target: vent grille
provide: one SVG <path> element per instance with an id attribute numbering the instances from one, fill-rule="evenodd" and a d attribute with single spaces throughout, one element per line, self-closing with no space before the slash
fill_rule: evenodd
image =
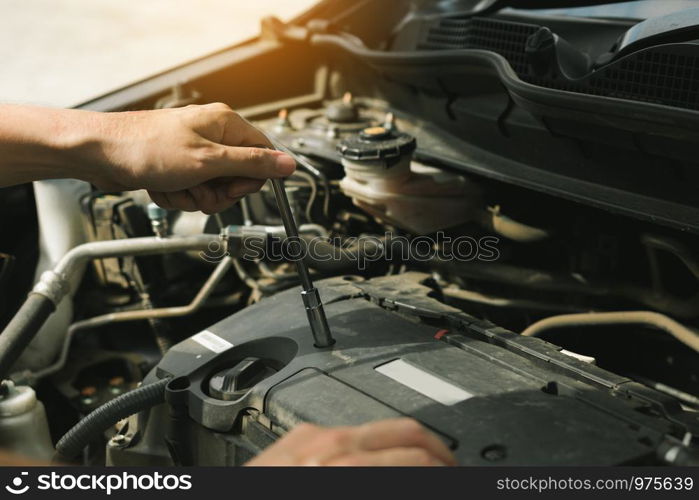
<path id="1" fill-rule="evenodd" d="M 465 19 L 446 19 L 430 29 L 418 48 L 422 50 L 479 49 L 495 52 L 503 56 L 522 80 L 539 86 L 579 93 L 646 102 L 688 109 L 699 110 L 699 55 L 679 54 L 677 47 L 656 47 L 626 57 L 614 64 L 604 68 L 577 82 L 570 82 L 560 78 L 538 77 L 531 72 L 525 53 L 526 40 L 540 28 L 534 25 L 480 18 Z M 693 45 L 689 47 L 699 52 L 699 45 Z"/>
<path id="2" fill-rule="evenodd" d="M 445 19 L 437 26 L 430 29 L 424 42 L 420 44 L 418 48 L 424 50 L 469 49 L 489 50 L 500 54 L 506 58 L 516 72 L 524 74 L 528 73 L 528 65 L 525 54 L 526 39 L 540 28 L 535 25 L 505 22 L 481 18 L 462 19 Z"/>
<path id="3" fill-rule="evenodd" d="M 590 88 L 603 95 L 628 99 L 639 100 L 692 109 L 699 109 L 699 57 L 690 55 L 679 55 L 661 47 L 623 58 L 620 62 L 589 77 Z"/>

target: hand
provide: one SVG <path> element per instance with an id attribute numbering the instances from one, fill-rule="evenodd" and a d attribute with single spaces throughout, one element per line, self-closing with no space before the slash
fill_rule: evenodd
<path id="1" fill-rule="evenodd" d="M 370 423 L 357 427 L 323 428 L 308 424 L 299 425 L 248 463 L 249 466 L 453 466 L 457 464 L 451 452 L 438 438 L 412 419 L 403 418 Z"/>
<path id="2" fill-rule="evenodd" d="M 120 190 L 147 189 L 153 201 L 164 208 L 188 211 L 202 211 L 208 214 L 220 212 L 234 204 L 244 196 L 259 191 L 266 179 L 290 176 L 295 170 L 295 161 L 286 154 L 264 148 L 271 147 L 267 137 L 224 104 L 217 103 L 201 106 L 188 106 L 183 108 L 136 112 L 103 114 L 105 132 L 102 136 L 98 157 L 104 167 L 93 183 L 102 190 Z"/>

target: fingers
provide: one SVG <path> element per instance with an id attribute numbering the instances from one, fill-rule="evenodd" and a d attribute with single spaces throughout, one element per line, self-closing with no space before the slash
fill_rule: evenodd
<path id="1" fill-rule="evenodd" d="M 281 178 L 290 176 L 296 170 L 296 162 L 288 155 L 277 151 L 261 148 L 221 146 L 220 154 L 216 160 L 211 163 L 210 178 L 235 176 L 258 179 Z"/>
<path id="2" fill-rule="evenodd" d="M 149 191 L 152 200 L 163 208 L 171 210 L 181 210 L 190 212 L 201 211 L 207 214 L 219 213 L 227 209 L 239 201 L 242 197 L 259 191 L 263 185 L 265 181 L 259 179 L 231 178 L 229 179 L 222 179 L 212 182 L 201 184 L 189 189 L 172 192 L 159 192 Z"/>
<path id="3" fill-rule="evenodd" d="M 450 450 L 437 436 L 430 432 L 416 421 L 408 418 L 403 418 L 370 423 L 359 427 L 357 433 L 358 447 L 365 450 L 377 450 L 398 447 L 412 447 L 426 450 L 447 465 L 457 465 Z"/>
<path id="4" fill-rule="evenodd" d="M 286 154 L 269 149 L 272 145 L 265 135 L 225 105 L 219 103 L 202 106 L 190 106 L 176 109 L 110 114 L 109 127 L 126 135 L 113 144 L 103 146 L 111 151 L 105 161 L 109 163 L 110 180 L 101 182 L 102 186 L 123 189 L 145 189 L 161 193 L 171 193 L 184 191 L 219 178 L 242 177 L 260 179 L 287 177 L 293 173 L 296 167 L 294 160 Z M 163 205 L 190 208 L 203 202 L 199 199 L 211 194 L 198 190 L 187 193 L 182 192 L 172 196 L 156 196 Z M 212 204 L 210 200 L 203 203 Z"/>
<path id="5" fill-rule="evenodd" d="M 258 192 L 262 188 L 266 181 L 265 179 L 235 178 L 222 184 L 225 188 L 226 195 L 230 198 L 238 198 Z"/>
<path id="6" fill-rule="evenodd" d="M 226 122 L 222 142 L 224 145 L 233 146 L 256 146 L 261 145 L 272 149 L 272 145 L 267 136 L 238 114 L 234 112 L 226 106 Z"/>
<path id="7" fill-rule="evenodd" d="M 152 201 L 162 208 L 169 210 L 174 209 L 167 197 L 166 198 L 165 193 L 159 192 L 148 191 L 150 197 Z"/>
<path id="8" fill-rule="evenodd" d="M 196 211 L 198 210 L 196 201 L 192 195 L 188 190 L 179 191 L 170 193 L 164 193 L 164 195 L 169 204 L 175 209 L 190 212 Z"/>
<path id="9" fill-rule="evenodd" d="M 308 424 L 300 424 L 246 464 L 248 466 L 297 466 L 309 461 L 303 456 L 308 450 L 308 444 L 320 438 L 327 430 Z"/>
<path id="10" fill-rule="evenodd" d="M 196 188 L 168 193 L 149 192 L 152 200 L 161 207 L 170 210 L 179 210 L 187 212 L 192 212 L 201 211 L 207 214 L 219 213 L 227 209 L 239 201 L 240 198 L 229 198 L 225 193 L 225 187 L 223 195 L 219 193 L 219 189 L 208 187 L 201 185 Z"/>
<path id="11" fill-rule="evenodd" d="M 216 103 L 208 105 L 226 117 L 221 142 L 226 151 L 224 161 L 230 165 L 220 165 L 225 168 L 235 169 L 235 173 L 230 171 L 221 175 L 232 175 L 255 178 L 268 178 L 287 177 L 294 172 L 296 165 L 292 158 L 285 154 L 274 150 L 272 144 L 265 134 L 224 104 Z"/>
<path id="12" fill-rule="evenodd" d="M 248 465 L 310 465 L 317 466 L 334 465 L 357 466 L 420 466 L 457 465 L 454 457 L 443 443 L 418 423 L 409 419 L 395 419 L 386 421 L 367 424 L 359 427 L 339 427 L 327 429 L 306 424 L 300 425 L 252 461 Z"/>
<path id="13" fill-rule="evenodd" d="M 393 448 L 371 452 L 359 452 L 353 453 L 328 461 L 324 465 L 329 466 L 372 467 L 417 466 L 444 466 L 449 465 L 422 448 Z"/>

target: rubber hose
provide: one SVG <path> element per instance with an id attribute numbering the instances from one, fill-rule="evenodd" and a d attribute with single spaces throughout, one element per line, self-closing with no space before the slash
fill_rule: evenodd
<path id="1" fill-rule="evenodd" d="M 31 293 L 18 311 L 0 335 L 0 380 L 5 379 L 20 356 L 55 309 L 53 302 L 44 295 Z"/>
<path id="2" fill-rule="evenodd" d="M 132 415 L 164 403 L 165 399 L 165 389 L 171 378 L 165 378 L 151 384 L 141 386 L 114 399 L 96 409 L 81 420 L 62 437 L 56 445 L 55 461 L 69 461 L 73 459 L 94 439 L 100 436 L 108 429 L 119 421 Z"/>
<path id="3" fill-rule="evenodd" d="M 409 243 L 399 239 L 388 240 L 385 236 L 380 237 L 360 238 L 351 245 L 344 247 L 338 247 L 323 239 L 301 236 L 308 244 L 305 261 L 309 267 L 323 273 L 335 273 L 350 272 L 365 268 L 369 263 L 379 261 L 386 258 L 390 246 L 391 254 L 409 257 Z"/>

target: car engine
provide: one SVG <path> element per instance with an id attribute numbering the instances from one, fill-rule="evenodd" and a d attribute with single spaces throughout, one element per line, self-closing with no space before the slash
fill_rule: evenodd
<path id="1" fill-rule="evenodd" d="M 0 413 L 0 444 L 28 456 L 91 465 L 242 465 L 300 422 L 345 426 L 398 416 L 414 417 L 448 444 L 462 465 L 687 465 L 699 462 L 699 285 L 696 129 L 699 86 L 687 76 L 696 70 L 696 45 L 678 37 L 644 36 L 640 21 L 551 16 L 530 10 L 470 11 L 472 2 L 364 2 L 326 1 L 290 24 L 267 18 L 257 39 L 84 104 L 83 108 L 107 111 L 163 108 L 218 101 L 228 104 L 299 158 L 298 171 L 284 182 L 304 253 L 294 255 L 270 184 L 226 212 L 214 215 L 167 211 L 153 205 L 145 192 L 101 192 L 80 181 L 57 180 L 4 189 L 0 285 L 4 330 L 33 332 L 11 367 L 5 366 Z M 317 347 L 309 327 L 294 260 L 304 260 L 320 293 L 335 344 Z"/>

